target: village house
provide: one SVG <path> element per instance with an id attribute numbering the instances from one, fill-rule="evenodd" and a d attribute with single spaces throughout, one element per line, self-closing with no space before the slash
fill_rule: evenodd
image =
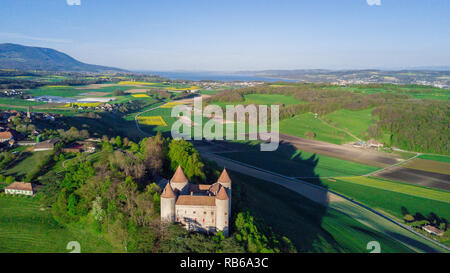
<path id="1" fill-rule="evenodd" d="M 422 227 L 423 230 L 430 234 L 438 236 L 443 236 L 444 234 L 445 233 L 441 230 L 433 226 L 429 225 L 426 225 Z"/>
<path id="2" fill-rule="evenodd" d="M 55 146 L 60 140 L 56 138 L 52 139 L 44 141 L 37 143 L 36 144 L 34 147 L 34 151 L 40 151 L 53 150 Z"/>
<path id="3" fill-rule="evenodd" d="M 14 182 L 8 186 L 4 189 L 6 195 L 7 194 L 18 194 L 32 196 L 35 194 L 37 187 L 36 185 L 32 183 L 20 182 Z"/>
<path id="4" fill-rule="evenodd" d="M 161 195 L 161 220 L 168 222 L 177 222 L 183 224 L 186 230 L 210 233 L 215 233 L 221 230 L 225 236 L 228 236 L 231 210 L 231 180 L 225 168 L 218 180 L 213 185 L 201 184 L 190 184 L 180 166 L 179 165 L 176 171 L 172 178 L 166 185 Z"/>
<path id="5" fill-rule="evenodd" d="M 3 131 L 5 132 L 0 132 L 0 143 L 7 142 L 14 138 L 13 137 L 12 133 L 9 131 Z"/>

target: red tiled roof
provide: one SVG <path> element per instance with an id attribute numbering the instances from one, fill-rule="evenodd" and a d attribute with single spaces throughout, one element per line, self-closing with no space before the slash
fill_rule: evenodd
<path id="1" fill-rule="evenodd" d="M 171 183 L 167 183 L 167 184 L 163 191 L 161 195 L 161 197 L 166 198 L 175 198 L 175 194 L 170 184 Z"/>
<path id="2" fill-rule="evenodd" d="M 18 190 L 33 191 L 34 185 L 32 183 L 20 182 L 13 182 L 13 183 L 6 187 L 5 189 Z"/>
<path id="3" fill-rule="evenodd" d="M 225 168 L 224 169 L 221 174 L 218 180 L 218 182 L 225 183 L 231 183 L 231 180 Z"/>
<path id="4" fill-rule="evenodd" d="M 12 136 L 11 132 L 7 131 L 3 132 L 0 132 L 0 139 L 8 139 L 12 138 Z"/>
<path id="5" fill-rule="evenodd" d="M 216 196 L 217 199 L 222 200 L 227 200 L 229 199 L 224 187 L 222 187 L 224 186 L 220 187 L 220 189 L 217 195 Z"/>
<path id="6" fill-rule="evenodd" d="M 177 200 L 176 205 L 181 205 L 200 206 L 215 206 L 215 198 L 212 196 L 206 196 L 186 195 L 180 195 Z"/>
<path id="7" fill-rule="evenodd" d="M 176 171 L 171 180 L 170 181 L 170 182 L 177 183 L 187 183 L 188 181 L 188 180 L 185 175 L 181 167 L 182 166 L 178 166 Z"/>

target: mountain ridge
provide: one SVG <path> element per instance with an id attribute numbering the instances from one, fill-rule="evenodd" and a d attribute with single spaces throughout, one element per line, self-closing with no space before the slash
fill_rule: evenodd
<path id="1" fill-rule="evenodd" d="M 78 72 L 126 72 L 126 70 L 117 68 L 91 64 L 84 63 L 79 61 L 67 54 L 50 48 L 38 47 L 9 43 L 0 43 L 0 68 L 6 69 L 29 70 L 57 71 Z"/>

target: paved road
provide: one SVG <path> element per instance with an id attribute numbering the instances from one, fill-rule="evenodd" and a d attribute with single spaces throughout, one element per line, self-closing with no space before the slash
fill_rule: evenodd
<path id="1" fill-rule="evenodd" d="M 418 233 L 406 226 L 361 204 L 321 187 L 313 185 L 307 182 L 288 177 L 245 164 L 204 151 L 200 154 L 207 159 L 215 161 L 220 165 L 232 170 L 270 182 L 283 186 L 308 198 L 314 201 L 327 206 L 330 208 L 335 209 L 351 217 L 369 227 L 376 230 L 418 252 L 450 252 L 449 248 L 430 239 Z"/>

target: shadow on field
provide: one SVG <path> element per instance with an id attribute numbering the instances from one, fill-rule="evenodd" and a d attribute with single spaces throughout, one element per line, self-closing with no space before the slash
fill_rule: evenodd
<path id="1" fill-rule="evenodd" d="M 195 147 L 201 152 L 211 152 L 234 161 L 218 162 L 220 166 L 224 165 L 229 172 L 232 180 L 232 208 L 233 218 L 241 211 L 249 210 L 260 222 L 259 228 L 266 228 L 271 227 L 274 232 L 290 239 L 299 252 L 337 252 L 344 251 L 330 233 L 322 228 L 322 219 L 327 212 L 328 197 L 325 190 L 317 188 L 308 183 L 297 182 L 291 179 L 272 174 L 276 173 L 288 176 L 295 176 L 288 174 L 293 172 L 300 173 L 313 179 L 317 185 L 326 188 L 320 181 L 320 177 L 314 172 L 318 162 L 316 155 L 303 159 L 295 147 L 287 143 L 280 143 L 279 150 L 272 152 L 259 152 L 259 145 L 252 145 L 248 143 L 241 143 L 220 141 L 204 142 L 195 142 Z M 237 158 L 233 158 L 233 152 L 239 152 Z M 322 205 L 310 199 L 319 200 Z M 262 171 L 253 167 L 266 170 L 271 172 Z M 289 155 L 288 160 L 284 157 Z M 295 169 L 294 165 L 300 166 Z"/>

